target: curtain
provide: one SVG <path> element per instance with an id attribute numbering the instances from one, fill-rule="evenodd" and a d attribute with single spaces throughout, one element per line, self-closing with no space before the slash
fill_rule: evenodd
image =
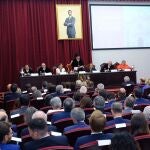
<path id="1" fill-rule="evenodd" d="M 83 58 L 84 63 L 87 64 L 91 61 L 91 49 L 90 30 L 89 19 L 88 4 L 88 0 L 1 0 L 0 3 L 0 91 L 5 90 L 8 83 L 18 82 L 20 68 L 24 66 L 25 64 L 29 64 L 32 68 L 35 71 L 38 66 L 43 62 L 45 62 L 49 68 L 59 63 L 63 63 L 65 65 L 71 61 L 73 57 L 76 52 L 80 52 L 81 58 Z M 82 9 L 83 35 L 83 40 L 57 40 L 57 35 L 56 12 L 56 4 L 78 4 L 81 3 Z"/>

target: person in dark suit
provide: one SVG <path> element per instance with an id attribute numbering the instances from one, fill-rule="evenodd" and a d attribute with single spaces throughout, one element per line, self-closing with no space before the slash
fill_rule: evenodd
<path id="1" fill-rule="evenodd" d="M 150 103 L 150 101 L 146 99 L 142 98 L 142 89 L 141 88 L 137 88 L 135 89 L 134 90 L 135 101 L 134 104 L 136 105 L 145 104 L 149 105 Z"/>
<path id="2" fill-rule="evenodd" d="M 80 57 L 80 55 L 76 54 L 74 59 L 71 64 L 71 65 L 75 72 L 76 71 L 83 71 L 84 69 L 84 64 Z"/>
<path id="3" fill-rule="evenodd" d="M 12 133 L 11 125 L 7 122 L 3 121 L 2 121 L 0 123 L 0 149 L 3 150 L 20 150 L 20 149 L 19 145 L 13 144 L 9 144 L 7 143 L 11 141 Z"/>
<path id="4" fill-rule="evenodd" d="M 74 148 L 75 150 L 79 150 L 79 148 L 80 146 L 89 142 L 95 141 L 98 140 L 103 140 L 110 139 L 112 138 L 112 134 L 108 134 L 110 133 L 106 134 L 105 134 L 101 132 L 103 131 L 105 126 L 106 120 L 105 116 L 103 115 L 101 111 L 97 110 L 95 110 L 91 115 L 89 121 L 89 122 L 91 129 L 92 132 L 91 135 L 88 135 L 80 137 L 77 140 Z"/>
<path id="5" fill-rule="evenodd" d="M 72 10 L 68 10 L 68 13 L 69 17 L 67 17 L 64 23 L 64 26 L 67 26 L 67 34 L 68 38 L 75 38 L 76 33 L 75 26 L 75 17 L 72 16 Z"/>
<path id="6" fill-rule="evenodd" d="M 54 123 L 54 122 L 59 120 L 62 119 L 66 118 L 70 118 L 70 113 L 72 109 L 73 109 L 75 104 L 73 99 L 71 98 L 66 98 L 63 103 L 64 111 L 65 112 L 56 113 L 58 114 L 53 114 L 51 118 L 51 122 Z"/>
<path id="7" fill-rule="evenodd" d="M 116 68 L 114 66 L 112 63 L 112 61 L 108 61 L 108 63 L 104 63 L 100 65 L 101 69 L 100 71 L 102 72 L 109 71 Z"/>
<path id="8" fill-rule="evenodd" d="M 74 125 L 66 127 L 65 129 L 64 127 L 64 133 L 70 131 L 74 129 L 83 128 L 90 128 L 89 125 L 88 125 L 84 122 L 85 118 L 85 113 L 83 109 L 79 108 L 73 108 L 71 112 L 71 117 L 74 123 Z"/>
<path id="9" fill-rule="evenodd" d="M 22 72 L 24 76 L 29 75 L 32 73 L 33 73 L 33 71 L 29 66 L 27 63 L 22 69 L 20 73 L 21 73 L 22 76 Z"/>
<path id="10" fill-rule="evenodd" d="M 29 128 L 29 132 L 31 136 L 33 139 L 33 141 L 28 142 L 24 144 L 24 149 L 27 150 L 35 150 L 46 147 L 53 146 L 68 146 L 68 141 L 66 137 L 64 136 L 51 136 L 49 135 L 48 130 L 47 124 L 45 120 L 41 118 L 35 118 L 37 119 L 32 119 L 28 126 Z"/>
<path id="11" fill-rule="evenodd" d="M 10 100 L 14 100 L 20 98 L 20 94 L 18 93 L 17 92 L 17 88 L 18 88 L 17 84 L 12 83 L 14 84 L 11 85 L 10 92 L 8 92 L 5 94 L 4 95 L 4 100 L 5 102 Z"/>
<path id="12" fill-rule="evenodd" d="M 30 99 L 30 98 L 29 94 L 22 94 L 20 97 L 20 101 L 21 107 L 15 110 L 11 111 L 10 115 L 13 115 L 18 114 L 23 115 L 28 107 Z"/>
<path id="13" fill-rule="evenodd" d="M 111 126 L 117 124 L 123 123 L 130 124 L 130 120 L 126 119 L 123 119 L 122 116 L 122 104 L 119 102 L 114 102 L 111 107 L 111 111 L 114 119 L 106 122 L 106 126 Z"/>
<path id="14" fill-rule="evenodd" d="M 130 80 L 130 77 L 129 76 L 125 76 L 124 78 L 124 82 L 122 84 L 123 87 L 134 85 L 134 82 Z"/>
<path id="15" fill-rule="evenodd" d="M 52 71 L 47 67 L 45 63 L 42 63 L 40 69 L 39 67 L 38 72 L 41 76 L 42 73 L 48 73 Z"/>
<path id="16" fill-rule="evenodd" d="M 135 101 L 133 96 L 129 96 L 125 99 L 124 104 L 124 108 L 123 113 L 132 113 L 132 112 L 134 105 L 134 101 Z"/>

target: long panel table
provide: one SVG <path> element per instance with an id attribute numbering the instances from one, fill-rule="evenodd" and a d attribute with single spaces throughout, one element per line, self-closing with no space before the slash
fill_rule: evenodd
<path id="1" fill-rule="evenodd" d="M 119 72 L 113 72 L 95 73 L 86 73 L 83 75 L 89 75 L 91 79 L 94 83 L 94 85 L 97 85 L 98 83 L 102 83 L 106 86 L 120 86 L 123 81 L 124 76 L 129 76 L 132 81 L 134 81 L 135 84 L 136 82 L 136 71 L 123 71 Z M 79 74 L 68 74 L 66 75 L 60 75 L 42 76 L 38 76 L 34 77 L 32 76 L 28 76 L 20 77 L 19 81 L 21 89 L 25 89 L 25 84 L 30 83 L 33 87 L 33 85 L 39 87 L 37 88 L 41 88 L 42 82 L 45 81 L 50 82 L 56 85 L 61 84 L 63 82 L 75 82 L 78 78 Z"/>

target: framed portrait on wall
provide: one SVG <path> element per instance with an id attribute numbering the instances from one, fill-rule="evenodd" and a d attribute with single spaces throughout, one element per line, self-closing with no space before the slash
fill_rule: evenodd
<path id="1" fill-rule="evenodd" d="M 83 38 L 82 23 L 82 18 L 81 5 L 79 4 L 57 4 L 56 6 L 57 28 L 57 32 L 58 40 L 78 40 Z"/>

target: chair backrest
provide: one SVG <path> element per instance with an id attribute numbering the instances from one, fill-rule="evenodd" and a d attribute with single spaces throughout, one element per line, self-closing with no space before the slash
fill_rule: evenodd
<path id="1" fill-rule="evenodd" d="M 44 100 L 38 100 L 34 99 L 30 101 L 30 106 L 32 106 L 38 109 L 45 107 L 45 105 Z"/>
<path id="2" fill-rule="evenodd" d="M 15 115 L 12 115 L 11 118 L 11 122 L 14 124 L 18 125 L 24 123 L 24 115 L 21 115 L 17 114 L 19 115 L 15 114 L 17 115 L 15 118 Z"/>
<path id="3" fill-rule="evenodd" d="M 54 124 L 57 128 L 59 131 L 59 132 L 63 132 L 64 128 L 68 126 L 70 126 L 74 124 L 72 119 L 70 118 L 63 118 L 65 119 L 61 119 L 59 120 L 54 122 Z"/>
<path id="4" fill-rule="evenodd" d="M 40 150 L 73 150 L 73 147 L 69 146 L 50 146 L 48 147 L 47 147 L 39 149 Z"/>
<path id="5" fill-rule="evenodd" d="M 134 89 L 134 85 L 130 84 L 132 85 L 126 86 L 124 86 L 124 87 L 126 91 L 126 96 L 130 96 L 128 95 L 132 93 Z"/>
<path id="6" fill-rule="evenodd" d="M 30 135 L 29 134 L 21 137 L 23 143 L 27 143 L 26 142 L 32 141 L 32 139 Z"/>
<path id="7" fill-rule="evenodd" d="M 144 108 L 149 105 L 147 104 L 138 104 L 140 105 L 135 105 L 134 108 L 134 110 L 139 110 L 143 112 Z"/>
<path id="8" fill-rule="evenodd" d="M 52 115 L 62 112 L 64 111 L 62 110 L 58 111 L 50 112 L 47 112 L 47 117 L 48 121 L 51 121 Z"/>
<path id="9" fill-rule="evenodd" d="M 47 106 L 40 108 L 40 110 L 45 112 L 46 113 L 49 111 L 47 110 L 52 110 L 52 107 L 50 106 Z"/>
<path id="10" fill-rule="evenodd" d="M 67 137 L 70 145 L 73 146 L 74 146 L 75 143 L 77 138 L 81 136 L 88 135 L 92 134 L 91 133 L 91 129 L 87 127 L 88 128 L 79 128 L 68 131 L 64 133 Z"/>
<path id="11" fill-rule="evenodd" d="M 134 138 L 141 150 L 149 150 L 150 148 L 150 134 L 146 134 L 148 135 L 143 135 L 137 136 Z"/>

